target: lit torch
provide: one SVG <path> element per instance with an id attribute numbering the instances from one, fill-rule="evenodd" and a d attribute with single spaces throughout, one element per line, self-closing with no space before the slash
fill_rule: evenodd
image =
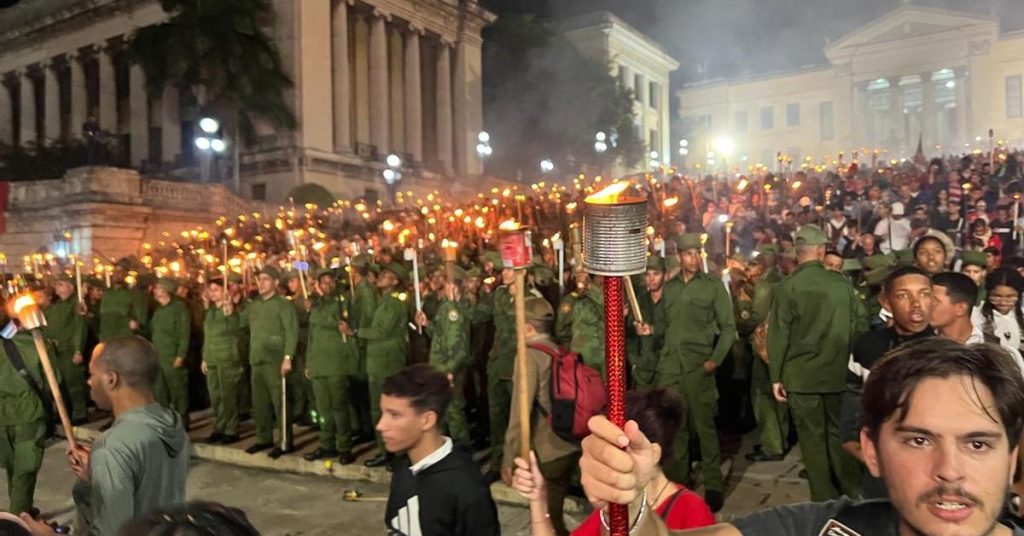
<path id="1" fill-rule="evenodd" d="M 588 197 L 585 201 L 583 228 L 584 265 L 588 272 L 604 276 L 605 352 L 607 375 L 608 413 L 610 420 L 621 429 L 625 424 L 625 332 L 622 320 L 623 294 L 623 283 L 630 275 L 642 273 L 646 267 L 646 247 L 644 230 L 647 226 L 646 199 L 640 194 L 628 193 L 630 182 L 618 182 Z M 625 536 L 628 532 L 628 505 L 614 505 L 609 506 L 611 536 Z"/>
<path id="2" fill-rule="evenodd" d="M 520 440 L 520 448 L 519 455 L 524 459 L 529 459 L 531 430 L 530 429 L 530 402 L 527 391 L 528 373 L 527 350 L 525 328 L 525 272 L 532 259 L 529 234 L 521 224 L 513 220 L 509 220 L 502 223 L 499 227 L 500 250 L 503 267 L 513 269 L 515 281 L 513 290 L 517 339 L 516 369 L 517 399 L 519 412 Z"/>
<path id="3" fill-rule="evenodd" d="M 31 294 L 23 294 L 14 301 L 14 312 L 18 319 L 22 328 L 30 331 L 48 383 L 50 392 L 56 405 L 63 429 L 71 450 L 75 450 L 77 446 L 71 423 L 47 349 L 40 327 L 46 326 L 46 319 Z"/>

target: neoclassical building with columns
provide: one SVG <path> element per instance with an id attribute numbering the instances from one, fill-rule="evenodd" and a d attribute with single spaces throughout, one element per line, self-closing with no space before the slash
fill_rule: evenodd
<path id="1" fill-rule="evenodd" d="M 760 163 L 773 167 L 778 152 L 798 160 L 809 156 L 817 162 L 828 155 L 865 148 L 885 150 L 887 158 L 912 157 L 921 139 L 926 155 L 963 153 L 975 149 L 988 150 L 988 130 L 993 129 L 996 138 L 1017 147 L 1024 145 L 1024 31 L 1001 32 L 999 20 L 988 16 L 906 4 L 830 43 L 823 49 L 828 63 L 787 73 L 689 84 L 677 92 L 683 128 L 681 135 L 692 147 L 687 165 L 704 164 L 707 152 L 730 143 L 715 143 L 724 138 L 732 141 L 735 150 L 728 167 Z"/>
<path id="2" fill-rule="evenodd" d="M 271 31 L 281 52 L 283 67 L 295 85 L 286 95 L 300 124 L 295 131 L 279 131 L 260 124 L 257 143 L 239 147 L 239 194 L 259 200 L 281 201 L 296 184 L 319 183 L 340 197 L 384 197 L 386 188 L 381 175 L 388 153 L 403 157 L 402 189 L 431 189 L 470 180 L 483 170 L 474 146 L 482 125 L 481 30 L 496 18 L 471 0 L 274 0 L 275 18 Z M 92 116 L 102 131 L 113 138 L 131 167 L 160 174 L 194 175 L 201 92 L 166 87 L 161 95 L 146 95 L 144 71 L 128 60 L 125 48 L 135 30 L 167 19 L 157 0 L 35 0 L 0 11 L 0 144 L 34 145 L 82 138 L 82 125 Z M 230 149 L 223 158 L 224 167 L 233 166 Z"/>

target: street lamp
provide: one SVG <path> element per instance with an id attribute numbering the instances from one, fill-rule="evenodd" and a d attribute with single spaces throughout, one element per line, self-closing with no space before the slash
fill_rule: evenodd
<path id="1" fill-rule="evenodd" d="M 650 161 L 649 164 L 652 169 L 656 169 L 660 167 L 659 155 L 658 151 L 651 150 L 649 154 Z"/>
<path id="2" fill-rule="evenodd" d="M 548 173 L 554 170 L 554 164 L 552 160 L 548 159 L 545 159 L 540 162 L 540 167 L 543 173 Z"/>
<path id="3" fill-rule="evenodd" d="M 599 154 L 606 152 L 609 148 L 607 140 L 607 136 L 604 131 L 600 131 L 595 134 L 595 141 L 594 145 L 595 151 Z"/>
<path id="4" fill-rule="evenodd" d="M 227 148 L 226 143 L 222 138 L 220 132 L 221 125 L 217 120 L 211 117 L 204 117 L 199 120 L 198 124 L 202 134 L 196 137 L 194 140 L 195 147 L 200 150 L 200 170 L 202 182 L 210 182 L 210 169 L 213 157 L 224 152 Z"/>
<path id="5" fill-rule="evenodd" d="M 480 158 L 484 158 L 488 157 L 492 154 L 493 150 L 490 144 L 490 137 L 489 133 L 485 131 L 481 131 L 478 135 L 478 143 L 476 147 L 477 154 Z"/>
<path id="6" fill-rule="evenodd" d="M 721 155 L 721 159 L 725 173 L 728 174 L 728 160 L 733 154 L 736 148 L 735 143 L 730 137 L 722 136 L 713 140 L 712 145 L 715 152 Z M 728 181 L 728 175 L 725 179 Z"/>

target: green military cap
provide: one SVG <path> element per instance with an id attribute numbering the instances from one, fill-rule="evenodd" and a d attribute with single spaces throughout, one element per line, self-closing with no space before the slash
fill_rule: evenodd
<path id="1" fill-rule="evenodd" d="M 961 268 L 970 265 L 974 265 L 983 268 L 987 268 L 987 257 L 985 253 L 980 251 L 964 251 Z"/>
<path id="2" fill-rule="evenodd" d="M 896 261 L 898 265 L 903 266 L 908 266 L 913 264 L 915 260 L 913 250 L 908 248 L 908 249 L 899 250 L 895 252 Z"/>
<path id="3" fill-rule="evenodd" d="M 333 269 L 327 268 L 322 268 L 317 271 L 316 278 L 318 279 L 323 276 L 328 275 L 333 277 L 337 277 L 337 275 Z"/>
<path id="4" fill-rule="evenodd" d="M 157 282 L 157 278 L 155 274 L 151 272 L 140 272 L 137 277 L 138 288 L 147 288 Z"/>
<path id="5" fill-rule="evenodd" d="M 54 282 L 60 282 L 71 283 L 72 285 L 76 284 L 76 280 L 74 275 L 66 272 L 62 272 L 54 275 Z"/>
<path id="6" fill-rule="evenodd" d="M 756 251 L 760 254 L 773 254 L 777 255 L 779 252 L 778 246 L 772 242 L 768 244 L 764 244 L 758 245 Z"/>
<path id="7" fill-rule="evenodd" d="M 666 264 L 665 259 L 657 255 L 652 255 L 647 258 L 646 270 L 651 271 L 656 271 L 664 273 L 666 270 Z"/>
<path id="8" fill-rule="evenodd" d="M 157 281 L 157 284 L 165 290 L 170 293 L 174 293 L 179 285 L 178 281 L 174 278 L 162 278 Z"/>
<path id="9" fill-rule="evenodd" d="M 483 254 L 483 261 L 488 261 L 492 263 L 495 267 L 501 268 L 503 265 L 501 255 L 498 251 L 490 250 L 486 250 Z"/>
<path id="10" fill-rule="evenodd" d="M 280 269 L 275 266 L 271 265 L 267 265 L 262 269 L 261 274 L 265 274 L 269 276 L 274 279 L 280 280 L 282 275 Z"/>
<path id="11" fill-rule="evenodd" d="M 546 299 L 530 295 L 524 300 L 525 318 L 526 321 L 553 321 L 554 317 L 554 311 L 550 304 Z"/>
<path id="12" fill-rule="evenodd" d="M 466 272 L 466 277 L 471 278 L 475 277 L 476 278 L 482 277 L 483 273 L 480 267 L 474 265 L 469 268 Z"/>
<path id="13" fill-rule="evenodd" d="M 677 237 L 676 239 L 677 251 L 681 252 L 690 249 L 698 249 L 701 247 L 700 236 L 694 233 L 688 233 Z"/>
<path id="14" fill-rule="evenodd" d="M 664 259 L 665 261 L 665 268 L 667 273 L 680 268 L 679 260 L 677 256 L 669 256 Z"/>
<path id="15" fill-rule="evenodd" d="M 864 267 L 862 263 L 859 259 L 853 258 L 851 259 L 844 259 L 841 270 L 844 272 L 855 271 L 862 270 Z"/>
<path id="16" fill-rule="evenodd" d="M 882 284 L 890 273 L 892 268 L 888 266 L 884 266 L 866 272 L 864 279 L 864 283 L 868 286 L 878 286 Z"/>
<path id="17" fill-rule="evenodd" d="M 390 271 L 402 282 L 407 282 L 410 276 L 409 270 L 404 267 L 401 263 L 392 261 L 394 262 L 380 267 L 380 271 Z"/>
<path id="18" fill-rule="evenodd" d="M 894 256 L 890 254 L 876 254 L 863 259 L 863 267 L 868 270 L 873 270 L 884 267 L 890 267 L 896 265 L 896 260 Z"/>
<path id="19" fill-rule="evenodd" d="M 370 256 L 366 254 L 359 254 L 351 258 L 351 265 L 360 268 L 370 265 L 373 262 Z"/>
<path id="20" fill-rule="evenodd" d="M 806 224 L 797 231 L 794 236 L 794 244 L 800 246 L 818 246 L 828 244 L 828 238 L 826 234 L 821 228 L 814 224 Z"/>
<path id="21" fill-rule="evenodd" d="M 381 271 L 381 267 L 379 264 L 375 263 L 371 263 L 367 265 L 367 267 L 368 271 L 374 274 L 379 275 Z"/>

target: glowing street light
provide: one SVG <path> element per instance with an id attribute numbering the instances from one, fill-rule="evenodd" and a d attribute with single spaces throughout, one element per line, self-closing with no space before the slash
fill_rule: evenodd
<path id="1" fill-rule="evenodd" d="M 723 136 L 715 139 L 713 142 L 713 146 L 716 152 L 721 153 L 726 159 L 733 154 L 736 147 L 735 143 L 731 138 Z"/>
<path id="2" fill-rule="evenodd" d="M 200 129 L 207 134 L 213 134 L 217 132 L 220 128 L 219 122 L 215 119 L 211 117 L 202 117 L 199 122 Z"/>
<path id="3" fill-rule="evenodd" d="M 554 170 L 554 164 L 552 160 L 548 159 L 545 159 L 540 162 L 540 167 L 543 173 L 548 173 Z"/>
<path id="4" fill-rule="evenodd" d="M 385 161 L 388 166 L 392 168 L 400 168 L 402 164 L 401 158 L 396 154 L 392 153 L 387 156 Z"/>
<path id="5" fill-rule="evenodd" d="M 478 135 L 478 143 L 476 146 L 477 155 L 481 158 L 485 158 L 491 156 L 493 152 L 493 150 L 490 144 L 490 137 L 489 133 L 485 131 L 481 131 Z"/>

